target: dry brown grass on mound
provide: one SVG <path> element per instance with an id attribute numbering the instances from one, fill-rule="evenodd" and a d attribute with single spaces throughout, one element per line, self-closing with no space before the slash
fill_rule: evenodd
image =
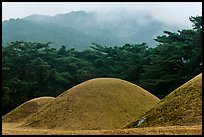
<path id="1" fill-rule="evenodd" d="M 141 125 L 140 127 L 153 126 L 164 126 L 185 125 L 198 125 L 202 124 L 202 73 L 201 73 L 175 90 L 164 98 L 164 99 L 159 102 L 158 106 L 157 106 L 149 111 L 143 116 L 141 116 L 146 118 L 146 120 Z M 126 127 L 136 127 L 137 124 L 139 119 L 134 122 L 127 125 Z"/>
<path id="2" fill-rule="evenodd" d="M 66 91 L 57 97 L 56 100 L 48 105 L 40 111 L 39 111 L 25 122 L 22 126 L 30 126 L 38 128 L 51 128 L 71 130 L 96 129 L 112 129 L 119 128 L 138 117 L 142 115 L 153 107 L 159 102 L 158 98 L 146 91 L 140 87 L 129 82 L 123 80 L 112 78 L 95 78 L 82 83 Z"/>
<path id="3" fill-rule="evenodd" d="M 54 100 L 56 98 L 52 97 L 38 97 L 40 98 L 36 98 L 28 101 L 24 103 L 10 112 L 4 116 L 2 117 L 2 121 L 5 122 L 21 122 L 23 121 L 31 115 L 35 113 L 44 106 L 48 103 Z"/>

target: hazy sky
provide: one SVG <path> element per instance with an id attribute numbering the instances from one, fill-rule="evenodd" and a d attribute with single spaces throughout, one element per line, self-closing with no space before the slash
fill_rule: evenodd
<path id="1" fill-rule="evenodd" d="M 73 11 L 85 10 L 86 11 L 94 11 L 96 10 L 101 12 L 102 11 L 105 13 L 109 12 L 112 10 L 119 10 L 130 11 L 133 13 L 137 11 L 143 11 L 150 12 L 154 17 L 155 18 L 166 22 L 170 24 L 179 24 L 189 26 L 193 25 L 190 23 L 188 18 L 191 16 L 202 15 L 202 2 L 2 2 L 2 22 L 3 20 L 7 20 L 10 18 L 22 18 L 28 16 L 32 14 L 51 15 L 61 14 L 66 13 Z"/>

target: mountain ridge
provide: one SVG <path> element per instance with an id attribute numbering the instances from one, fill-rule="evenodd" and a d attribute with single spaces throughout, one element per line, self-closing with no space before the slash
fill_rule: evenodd
<path id="1" fill-rule="evenodd" d="M 12 41 L 31 41 L 42 42 L 41 38 L 47 42 L 52 42 L 54 47 L 59 48 L 63 45 L 69 48 L 75 48 L 79 50 L 89 49 L 92 42 L 93 43 L 97 43 L 101 45 L 112 46 L 121 46 L 125 44 L 136 44 L 146 42 L 150 47 L 154 47 L 157 43 L 153 38 L 160 34 L 165 30 L 177 30 L 179 26 L 170 26 L 158 20 L 156 20 L 150 15 L 139 15 L 127 14 L 122 12 L 105 14 L 98 14 L 97 12 L 73 11 L 68 13 L 62 14 L 58 14 L 53 16 L 45 15 L 33 14 L 24 18 L 20 19 L 12 19 L 5 21 L 3 21 L 2 25 L 3 35 L 2 42 L 3 46 Z M 41 25 L 43 26 L 40 30 L 42 34 L 36 32 Z M 15 23 L 19 24 L 19 20 L 20 20 L 22 25 L 19 28 Z M 25 21 L 30 21 L 30 24 L 24 24 Z M 72 33 L 77 33 L 76 36 L 72 36 Z M 67 33 L 71 30 L 73 31 L 71 34 Z M 59 26 L 63 29 L 58 30 Z M 40 38 L 36 38 L 38 34 Z M 33 32 L 29 31 L 33 29 Z M 47 27 L 50 25 L 50 28 Z M 12 24 L 9 22 L 13 22 Z"/>

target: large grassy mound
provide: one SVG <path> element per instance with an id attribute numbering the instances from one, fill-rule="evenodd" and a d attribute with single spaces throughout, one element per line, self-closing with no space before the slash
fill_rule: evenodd
<path id="1" fill-rule="evenodd" d="M 109 129 L 120 128 L 124 125 L 133 120 L 139 117 L 152 108 L 157 104 L 160 100 L 156 97 L 140 87 L 129 82 L 123 80 L 112 78 L 95 78 L 82 83 L 66 91 L 57 97 L 54 102 L 52 102 L 44 108 L 39 111 L 25 122 L 22 126 L 30 126 L 39 128 L 40 127 L 58 129 L 67 129 L 71 130 L 80 129 Z"/>
<path id="2" fill-rule="evenodd" d="M 139 127 L 154 126 L 162 126 L 183 125 L 197 125 L 202 124 L 202 73 L 192 79 L 181 86 L 168 95 L 158 103 L 158 105 L 146 113 L 142 118 L 146 118 L 143 123 L 141 123 Z M 139 121 L 139 119 L 134 122 L 127 125 L 126 127 L 137 127 L 138 123 L 141 119 Z"/>
<path id="3" fill-rule="evenodd" d="M 5 122 L 21 122 L 25 120 L 30 116 L 35 113 L 44 106 L 48 103 L 54 100 L 56 98 L 52 97 L 38 97 L 40 98 L 36 98 L 28 101 L 19 106 L 4 116 L 2 117 L 2 121 Z"/>

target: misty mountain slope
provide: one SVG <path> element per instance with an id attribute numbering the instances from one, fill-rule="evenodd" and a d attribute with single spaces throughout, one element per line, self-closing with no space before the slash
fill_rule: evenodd
<path id="1" fill-rule="evenodd" d="M 2 44 L 4 45 L 9 42 L 17 40 L 30 40 L 39 42 L 50 41 L 59 48 L 62 44 L 69 48 L 73 47 L 79 50 L 83 49 L 87 49 L 94 42 L 102 45 L 111 46 L 121 46 L 128 43 L 131 44 L 136 44 L 145 42 L 149 44 L 149 46 L 153 47 L 157 44 L 154 40 L 155 37 L 161 34 L 165 30 L 177 30 L 180 26 L 170 26 L 160 21 L 156 20 L 150 15 L 143 14 L 137 13 L 132 14 L 124 12 L 112 12 L 105 14 L 94 12 L 77 11 L 64 14 L 60 14 L 53 16 L 38 15 L 34 14 L 24 18 L 15 20 L 4 21 L 2 26 L 3 32 L 3 38 Z"/>
<path id="2" fill-rule="evenodd" d="M 97 37 L 104 40 L 98 41 L 96 42 L 104 45 L 108 44 L 109 45 L 119 45 L 121 46 L 128 43 L 133 43 L 131 44 L 147 42 L 150 46 L 155 45 L 156 43 L 153 39 L 153 37 L 163 33 L 163 31 L 167 29 L 167 28 L 171 30 L 177 30 L 179 26 L 169 26 L 163 22 L 153 19 L 152 15 L 147 15 L 147 13 L 133 13 L 131 14 L 124 11 L 117 11 L 104 14 L 95 12 L 75 11 L 77 12 L 72 12 L 64 14 L 59 14 L 52 17 L 48 19 L 44 17 L 44 20 L 40 20 L 41 16 L 40 15 L 38 19 L 37 20 L 34 14 L 32 18 L 25 18 L 25 19 L 34 21 L 42 23 L 51 22 L 58 25 L 67 26 L 74 29 L 81 31 L 89 35 Z"/>
<path id="3" fill-rule="evenodd" d="M 62 45 L 66 45 L 66 47 L 71 48 L 82 49 L 82 48 L 86 49 L 91 45 L 90 41 L 94 38 L 92 38 L 81 32 L 74 30 L 70 28 L 56 25 L 49 23 L 50 24 L 35 23 L 37 22 L 28 21 L 20 19 L 15 19 L 17 20 L 10 20 L 6 22 L 3 22 L 2 27 L 2 31 L 3 37 L 2 35 L 3 42 L 2 40 L 3 45 L 11 41 L 15 41 L 19 40 L 28 41 L 47 42 L 52 42 L 51 46 L 55 45 L 55 48 L 60 48 Z"/>
<path id="4" fill-rule="evenodd" d="M 28 20 L 36 22 L 45 21 L 47 20 L 48 22 L 51 18 L 52 20 L 52 16 L 46 15 L 33 14 L 29 16 L 28 16 L 23 19 Z"/>

